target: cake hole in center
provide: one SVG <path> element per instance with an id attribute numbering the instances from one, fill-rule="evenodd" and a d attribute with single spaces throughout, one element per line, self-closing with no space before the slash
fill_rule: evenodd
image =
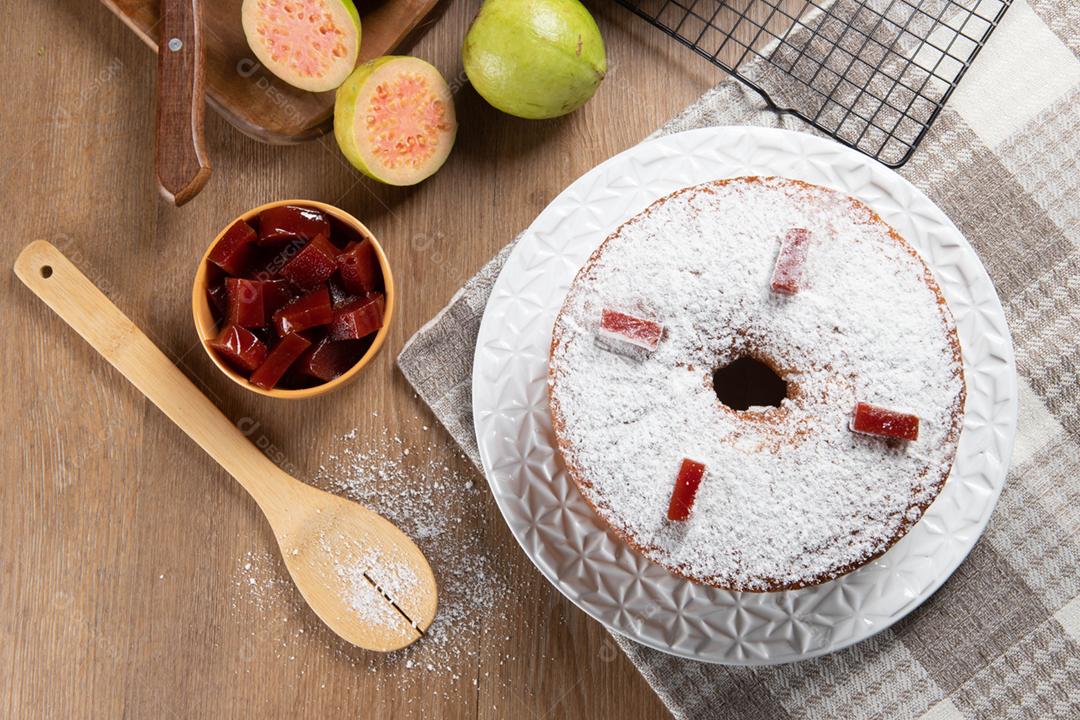
<path id="1" fill-rule="evenodd" d="M 787 396 L 788 386 L 786 381 L 768 364 L 752 357 L 745 356 L 738 358 L 714 371 L 713 376 L 713 388 L 721 403 L 735 410 L 741 411 L 754 407 L 779 407 Z"/>

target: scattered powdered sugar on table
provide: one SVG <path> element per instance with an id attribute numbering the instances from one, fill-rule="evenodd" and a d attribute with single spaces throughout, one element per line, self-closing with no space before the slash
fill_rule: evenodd
<path id="1" fill-rule="evenodd" d="M 386 654 L 357 651 L 320 626 L 329 646 L 389 682 L 408 685 L 429 672 L 473 685 L 480 645 L 504 641 L 506 617 L 502 608 L 508 597 L 508 581 L 477 528 L 483 523 L 487 486 L 476 486 L 469 471 L 459 472 L 445 460 L 452 454 L 460 459 L 460 451 L 444 438 L 410 448 L 400 436 L 384 429 L 371 434 L 353 430 L 339 438 L 338 450 L 327 457 L 313 484 L 364 504 L 387 518 L 417 543 L 431 565 L 439 587 L 438 609 L 433 623 L 419 640 L 402 650 Z M 356 557 L 340 552 L 334 569 L 351 589 L 346 601 L 364 620 L 401 628 L 400 616 L 363 574 L 368 569 L 379 577 L 380 589 L 392 598 L 406 598 L 419 582 L 413 570 L 406 565 L 390 562 L 371 549 Z M 301 607 L 302 599 L 293 586 L 281 559 L 271 552 L 250 551 L 240 559 L 236 582 L 241 598 L 268 615 L 283 614 L 282 624 Z M 312 633 L 297 629 L 281 638 L 284 656 L 291 642 L 309 641 Z M 333 547 L 332 536 L 321 541 Z"/>
<path id="2" fill-rule="evenodd" d="M 383 437 L 360 449 L 347 444 L 339 454 L 330 456 L 330 465 L 321 468 L 320 477 L 332 491 L 371 507 L 395 524 L 417 543 L 432 565 L 439 587 L 439 608 L 434 622 L 416 647 L 427 646 L 449 656 L 461 653 L 465 644 L 476 638 L 486 614 L 497 613 L 507 591 L 506 581 L 497 572 L 490 554 L 477 533 L 462 530 L 463 519 L 477 518 L 487 488 L 477 489 L 470 479 L 453 471 L 430 446 L 412 458 L 411 448 L 402 447 L 401 437 L 384 430 Z"/>

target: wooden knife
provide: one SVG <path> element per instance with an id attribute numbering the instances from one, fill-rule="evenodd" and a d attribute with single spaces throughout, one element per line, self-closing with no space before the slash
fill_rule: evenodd
<path id="1" fill-rule="evenodd" d="M 206 151 L 203 130 L 205 104 L 204 99 L 205 73 L 200 0 L 162 0 L 159 33 L 156 126 L 156 172 L 161 194 L 178 207 L 192 199 L 205 185 L 212 171 Z"/>

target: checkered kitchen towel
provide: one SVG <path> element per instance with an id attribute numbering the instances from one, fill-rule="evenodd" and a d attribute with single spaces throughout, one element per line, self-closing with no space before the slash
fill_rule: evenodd
<path id="1" fill-rule="evenodd" d="M 986 534 L 952 578 L 918 610 L 890 629 L 852 648 L 818 659 L 776 667 L 740 668 L 707 665 L 668 656 L 619 637 L 615 638 L 677 718 L 832 718 L 1080 718 L 1080 237 L 1080 4 L 1075 0 L 1016 0 L 918 151 L 900 172 L 941 206 L 978 251 L 999 291 L 1015 341 L 1020 383 L 1020 419 L 1012 469 Z M 453 298 L 449 306 L 406 345 L 398 360 L 400 370 L 478 466 L 479 458 L 473 431 L 470 392 L 474 345 L 488 294 L 508 254 L 508 246 Z M 728 79 L 702 97 L 657 134 L 665 134 L 704 126 L 746 124 L 806 129 L 795 120 L 767 112 L 759 97 Z"/>

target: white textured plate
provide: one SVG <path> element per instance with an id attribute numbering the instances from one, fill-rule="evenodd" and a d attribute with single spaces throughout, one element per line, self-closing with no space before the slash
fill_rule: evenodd
<path id="1" fill-rule="evenodd" d="M 473 377 L 474 420 L 484 470 L 501 511 L 521 546 L 547 579 L 579 607 L 610 628 L 647 646 L 696 660 L 743 665 L 788 662 L 838 650 L 891 626 L 930 596 L 960 564 L 985 529 L 1004 482 L 1016 426 L 1017 388 L 1011 339 L 996 291 L 973 249 L 938 207 L 902 177 L 856 151 L 812 135 L 772 129 L 733 127 L 695 130 L 645 142 L 608 160 L 573 183 L 542 212 L 512 252 L 492 291 L 479 333 Z M 965 418 L 955 466 L 942 492 L 916 526 L 880 559 L 852 573 L 816 587 L 779 593 L 738 593 L 701 586 L 676 577 L 635 553 L 599 522 L 567 476 L 554 445 L 547 395 L 547 362 L 553 322 L 575 274 L 594 249 L 617 226 L 659 198 L 679 188 L 716 179 L 743 175 L 779 175 L 831 187 L 862 199 L 913 244 L 932 268 L 958 324 L 968 390 Z"/>

